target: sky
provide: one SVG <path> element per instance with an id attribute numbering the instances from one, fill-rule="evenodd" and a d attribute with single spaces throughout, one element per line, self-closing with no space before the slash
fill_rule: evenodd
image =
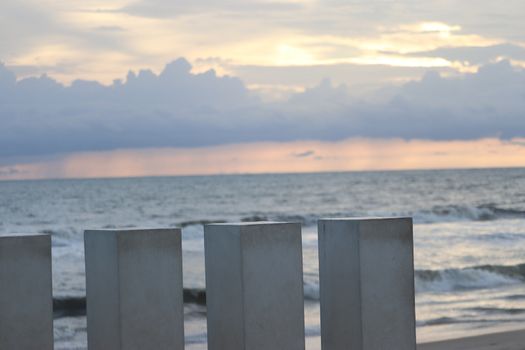
<path id="1" fill-rule="evenodd" d="M 375 1 L 337 0 L 203 0 L 187 1 L 151 0 L 85 1 L 7 0 L 0 2 L 0 179 L 243 173 L 525 166 L 525 3 L 520 0 L 508 0 L 503 3 L 484 0 Z"/>

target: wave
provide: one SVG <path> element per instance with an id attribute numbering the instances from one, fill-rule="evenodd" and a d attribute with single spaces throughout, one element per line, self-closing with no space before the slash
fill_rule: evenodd
<path id="1" fill-rule="evenodd" d="M 189 304 L 206 305 L 206 292 L 204 288 L 184 288 L 183 293 L 183 302 Z"/>
<path id="2" fill-rule="evenodd" d="M 200 232 L 203 225 L 214 223 L 223 223 L 236 221 L 247 222 L 272 221 L 283 222 L 297 222 L 307 227 L 315 227 L 319 219 L 325 217 L 373 217 L 404 216 L 413 217 L 415 223 L 431 223 L 465 221 L 489 221 L 501 219 L 525 219 L 525 210 L 517 208 L 504 208 L 491 203 L 476 206 L 462 205 L 441 205 L 416 211 L 346 211 L 326 213 L 308 214 L 291 213 L 287 214 L 275 212 L 268 213 L 262 212 L 254 212 L 250 215 L 242 216 L 237 219 L 211 218 L 194 219 L 161 225 L 168 227 L 177 227 L 189 229 L 197 228 Z M 41 222 L 31 223 L 32 230 L 42 233 L 49 234 L 54 238 L 53 242 L 54 246 L 68 245 L 71 238 L 82 237 L 83 227 L 62 226 L 55 223 L 59 227 L 41 227 L 45 226 L 52 226 L 51 224 L 41 225 Z M 102 229 L 114 229 L 135 228 L 139 226 L 133 224 L 123 225 L 106 224 L 101 226 Z M 155 222 L 151 222 L 149 217 L 149 226 L 156 226 Z"/>
<path id="3" fill-rule="evenodd" d="M 428 210 L 423 210 L 411 214 L 417 222 L 421 222 L 428 223 L 446 221 L 468 220 L 477 221 L 488 221 L 509 218 L 525 218 L 525 210 L 510 208 L 501 208 L 494 204 L 490 203 L 477 206 L 459 205 L 453 205 L 435 206 Z"/>
<path id="4" fill-rule="evenodd" d="M 462 221 L 489 221 L 501 219 L 517 218 L 521 218 L 525 219 L 525 210 L 514 208 L 503 208 L 491 203 L 476 206 L 462 205 L 442 205 L 434 206 L 430 208 L 412 212 L 341 212 L 318 214 L 291 214 L 269 213 L 258 213 L 240 218 L 241 222 L 277 221 L 280 222 L 298 222 L 306 226 L 311 227 L 316 226 L 319 219 L 323 217 L 351 217 L 374 216 L 409 216 L 413 217 L 416 223 L 428 223 Z M 220 223 L 227 222 L 227 220 L 204 220 L 185 221 L 178 224 L 182 228 L 193 225 L 203 225 L 211 223 Z"/>
<path id="5" fill-rule="evenodd" d="M 415 270 L 415 285 L 416 293 L 435 292 L 447 292 L 493 288 L 525 282 L 525 263 L 516 265 L 483 265 L 457 269 L 431 270 Z M 86 297 L 60 297 L 53 300 L 54 318 L 84 316 L 86 312 Z M 204 288 L 184 288 L 183 293 L 184 304 L 192 304 L 201 307 L 206 307 L 206 292 Z M 319 284 L 315 282 L 304 282 L 304 295 L 305 301 L 315 302 L 319 301 Z M 525 309 L 476 308 L 475 312 L 481 312 L 486 314 L 495 313 L 520 314 L 525 313 Z M 513 299 L 524 299 L 525 295 L 512 295 L 507 298 Z M 201 315 L 205 314 L 205 309 L 199 309 L 197 313 Z M 452 321 L 441 320 L 445 323 L 451 323 Z"/>
<path id="6" fill-rule="evenodd" d="M 305 225 L 309 226 L 317 223 L 319 216 L 283 215 L 253 215 L 240 218 L 240 222 L 260 222 L 265 221 L 288 222 L 299 222 Z M 201 219 L 199 220 L 191 220 L 179 222 L 175 226 L 183 228 L 190 226 L 203 226 L 208 224 L 219 223 L 226 223 L 230 221 L 222 219 Z"/>
<path id="7" fill-rule="evenodd" d="M 415 284 L 416 292 L 447 292 L 467 290 L 493 288 L 525 282 L 525 264 L 520 264 L 516 265 L 482 265 L 458 269 L 458 268 L 439 270 L 417 270 L 415 273 Z"/>
<path id="8" fill-rule="evenodd" d="M 372 216 L 409 216 L 413 217 L 416 223 L 428 223 L 454 221 L 462 221 L 466 220 L 473 221 L 487 221 L 512 218 L 525 218 L 525 210 L 513 208 L 503 208 L 491 203 L 476 206 L 462 205 L 450 205 L 434 206 L 429 209 L 425 209 L 413 212 L 341 212 L 318 214 L 307 214 L 303 215 L 295 214 L 258 214 L 241 218 L 241 221 L 284 221 L 299 222 L 306 226 L 313 226 L 317 225 L 317 220 L 323 217 L 349 217 Z"/>
<path id="9" fill-rule="evenodd" d="M 511 266 L 503 265 L 482 265 L 465 268 L 456 268 L 440 270 L 415 270 L 415 287 L 416 293 L 435 292 L 449 292 L 482 289 L 494 288 L 522 283 L 525 283 L 525 263 Z M 319 301 L 319 286 L 317 282 L 308 282 L 304 284 L 304 296 L 306 301 Z M 513 295 L 508 298 L 517 299 L 525 299 L 525 295 Z"/>
<path id="10" fill-rule="evenodd" d="M 463 268 L 455 268 L 439 270 L 415 270 L 415 287 L 416 293 L 436 292 L 441 293 L 446 292 L 463 291 L 481 289 L 486 289 L 525 283 L 525 264 L 509 265 L 482 265 Z M 319 301 L 319 285 L 315 282 L 309 282 L 304 285 L 305 300 L 310 301 Z M 525 299 L 525 295 L 515 295 L 508 297 L 515 299 Z"/>
<path id="11" fill-rule="evenodd" d="M 319 294 L 319 287 L 318 283 L 313 283 L 309 282 L 311 283 L 304 283 L 304 297 L 305 301 L 318 301 L 320 297 Z"/>
<path id="12" fill-rule="evenodd" d="M 53 298 L 53 314 L 54 318 L 71 317 L 86 316 L 86 297 L 61 297 L 59 298 Z"/>
<path id="13" fill-rule="evenodd" d="M 194 220 L 184 221 L 177 224 L 177 226 L 181 227 L 182 228 L 189 227 L 187 226 L 201 225 L 201 226 L 214 223 L 224 223 L 228 221 L 224 220 L 210 220 L 203 219 L 199 220 Z"/>
<path id="14" fill-rule="evenodd" d="M 59 297 L 53 298 L 53 312 L 54 318 L 55 318 L 86 316 L 86 296 L 65 296 L 63 297 Z M 193 304 L 201 306 L 206 306 L 206 294 L 205 289 L 199 288 L 183 288 L 183 300 L 185 304 Z M 189 313 L 195 313 L 195 310 L 191 309 Z"/>
<path id="15" fill-rule="evenodd" d="M 415 287 L 416 293 L 435 292 L 449 292 L 482 289 L 494 288 L 522 283 L 525 283 L 525 263 L 514 265 L 482 265 L 463 268 L 455 268 L 439 270 L 415 270 Z M 306 301 L 319 301 L 319 286 L 317 282 L 308 282 L 304 284 L 304 296 Z M 508 298 L 519 299 L 525 299 L 525 295 L 513 295 Z"/>
<path id="16" fill-rule="evenodd" d="M 484 324 L 488 323 L 492 324 L 525 322 L 525 320 L 521 318 L 496 318 L 498 319 L 490 318 L 487 319 L 470 317 L 468 318 L 461 318 L 445 317 L 447 316 L 426 320 L 421 320 L 416 323 L 417 327 L 430 326 L 444 325 L 461 324 Z"/>
<path id="17" fill-rule="evenodd" d="M 306 226 L 312 226 L 317 225 L 317 220 L 321 217 L 318 215 L 298 215 L 292 214 L 288 215 L 282 214 L 256 214 L 248 216 L 242 217 L 238 221 L 245 222 L 260 222 L 264 221 L 287 222 L 298 222 Z M 198 220 L 191 220 L 179 222 L 175 226 L 185 228 L 189 226 L 201 226 L 214 223 L 225 223 L 229 222 L 228 220 L 218 219 L 211 220 L 207 219 L 202 219 Z"/>
<path id="18" fill-rule="evenodd" d="M 53 299 L 53 310 L 54 318 L 86 316 L 86 296 L 65 296 L 63 297 L 57 297 Z M 183 300 L 186 305 L 192 304 L 201 307 L 206 307 L 206 290 L 203 288 L 183 288 Z M 315 301 L 319 300 L 319 289 L 317 284 L 311 284 L 305 283 L 304 287 L 305 293 L 305 300 Z M 197 314 L 200 316 L 205 315 L 205 309 L 200 308 L 197 310 L 188 306 L 187 310 L 189 314 Z"/>
<path id="19" fill-rule="evenodd" d="M 472 307 L 474 308 L 469 308 L 465 310 L 481 313 L 488 314 L 497 314 L 516 315 L 523 314 L 525 313 L 525 309 L 523 308 L 508 308 L 488 307 Z"/>

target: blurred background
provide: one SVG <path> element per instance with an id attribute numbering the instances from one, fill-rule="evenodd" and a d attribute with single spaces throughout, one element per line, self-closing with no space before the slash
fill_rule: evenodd
<path id="1" fill-rule="evenodd" d="M 209 222 L 277 220 L 302 222 L 306 327 L 310 350 L 319 345 L 319 304 L 316 219 L 323 217 L 404 215 L 414 217 L 416 310 L 419 342 L 521 327 L 525 319 L 525 96 L 525 5 L 519 0 L 496 3 L 485 0 L 394 1 L 280 0 L 178 1 L 156 0 L 66 1 L 6 0 L 0 7 L 0 233 L 41 232 L 52 234 L 56 349 L 82 349 L 86 348 L 85 301 L 82 232 L 88 228 L 171 227 L 183 228 L 186 342 L 193 350 L 206 347 L 202 225 Z"/>

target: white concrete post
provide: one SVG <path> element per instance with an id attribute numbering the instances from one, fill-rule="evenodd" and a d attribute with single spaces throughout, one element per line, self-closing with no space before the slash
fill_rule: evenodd
<path id="1" fill-rule="evenodd" d="M 412 218 L 356 218 L 354 219 L 323 219 L 318 222 L 319 238 L 321 329 L 322 350 L 416 350 L 414 294 L 413 239 Z"/>
<path id="2" fill-rule="evenodd" d="M 208 350 L 304 350 L 305 346 L 301 226 L 297 223 L 243 223 L 241 224 L 214 224 L 205 226 L 205 253 L 208 331 Z"/>
<path id="3" fill-rule="evenodd" d="M 53 317 L 52 294 L 51 243 L 50 235 L 11 235 L 9 236 L 0 236 L 0 349 L 49 350 L 53 349 Z"/>
<path id="4" fill-rule="evenodd" d="M 88 350 L 152 350 L 183 350 L 184 344 L 181 233 L 180 229 L 151 229 L 147 230 L 91 230 L 85 231 L 87 314 Z"/>

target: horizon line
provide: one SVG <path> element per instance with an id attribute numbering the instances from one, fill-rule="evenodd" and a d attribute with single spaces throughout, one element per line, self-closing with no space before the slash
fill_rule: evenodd
<path id="1" fill-rule="evenodd" d="M 276 175 L 311 175 L 334 174 L 357 173 L 400 173 L 404 172 L 453 171 L 472 171 L 495 170 L 525 170 L 525 165 L 521 166 L 511 166 L 503 167 L 499 166 L 475 167 L 463 167 L 425 168 L 389 169 L 372 169 L 366 170 L 362 169 L 354 170 L 338 170 L 316 171 L 309 171 L 257 172 L 219 173 L 172 174 L 158 175 L 149 175 L 137 176 L 133 175 L 127 176 L 115 176 L 71 177 L 28 178 L 12 179 L 2 179 L 0 176 L 0 182 L 13 182 L 36 181 L 55 181 L 70 180 L 74 181 L 85 180 L 117 180 L 134 179 L 157 178 L 171 178 L 175 177 L 179 178 L 202 177 L 237 176 L 253 176 Z"/>

